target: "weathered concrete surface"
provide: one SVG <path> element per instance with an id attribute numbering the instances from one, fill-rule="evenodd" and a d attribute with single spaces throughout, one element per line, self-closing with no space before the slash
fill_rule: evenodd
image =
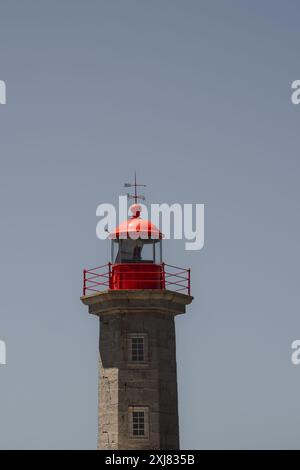
<path id="1" fill-rule="evenodd" d="M 172 291 L 155 289 L 149 290 L 107 290 L 90 295 L 82 296 L 81 299 L 84 304 L 89 306 L 89 313 L 97 315 L 112 312 L 127 310 L 131 312 L 147 308 L 153 311 L 157 311 L 161 313 L 182 314 L 186 311 L 185 306 L 191 303 L 194 297 Z"/>
<path id="2" fill-rule="evenodd" d="M 100 316 L 99 367 L 99 423 L 98 448 L 104 449 L 179 449 L 178 406 L 176 360 L 175 325 L 174 315 L 185 312 L 185 306 L 192 301 L 192 297 L 164 290 L 115 291 L 111 290 L 82 298 L 91 313 Z M 133 406 L 147 407 L 149 423 L 149 438 L 131 438 L 129 430 L 129 409 Z M 128 342 L 131 334 L 138 334 L 146 335 L 147 350 L 146 361 L 142 363 L 130 362 Z"/>

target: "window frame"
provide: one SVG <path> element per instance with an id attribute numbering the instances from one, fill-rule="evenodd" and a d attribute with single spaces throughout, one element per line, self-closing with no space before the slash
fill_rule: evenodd
<path id="1" fill-rule="evenodd" d="M 128 434 L 130 439 L 139 440 L 143 439 L 144 440 L 149 440 L 149 407 L 145 406 L 129 406 L 128 409 Z M 140 424 L 134 422 L 135 418 L 134 413 L 143 413 L 143 424 L 144 434 L 134 434 L 134 424 Z M 136 429 L 139 429 L 137 425 Z"/>
<path id="2" fill-rule="evenodd" d="M 149 360 L 148 347 L 148 335 L 145 333 L 128 333 L 127 336 L 127 357 L 128 361 L 130 364 L 139 365 L 147 364 Z M 138 339 L 142 339 L 143 354 L 143 359 L 139 359 L 139 348 L 138 346 L 139 342 L 137 341 L 136 352 L 136 359 L 134 356 L 133 342 L 134 340 L 140 340 Z"/>

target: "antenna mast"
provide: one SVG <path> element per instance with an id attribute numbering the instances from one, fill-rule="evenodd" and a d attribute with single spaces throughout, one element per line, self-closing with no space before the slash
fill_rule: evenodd
<path id="1" fill-rule="evenodd" d="M 137 182 L 136 175 L 136 171 L 134 174 L 134 183 L 125 183 L 124 186 L 126 188 L 134 188 L 134 194 L 127 193 L 127 197 L 130 199 L 134 199 L 135 204 L 139 203 L 138 202 L 138 200 L 145 200 L 145 195 L 141 194 L 138 194 L 138 187 L 146 187 L 146 185 L 144 184 L 138 184 Z"/>

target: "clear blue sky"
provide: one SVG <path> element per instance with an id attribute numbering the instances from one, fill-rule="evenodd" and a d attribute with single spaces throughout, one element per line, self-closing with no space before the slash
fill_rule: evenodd
<path id="1" fill-rule="evenodd" d="M 199 252 L 186 252 L 182 241 L 166 242 L 165 261 L 192 268 L 192 286 L 195 299 L 186 316 L 176 319 L 177 331 L 181 448 L 299 448 L 300 404 L 300 369 L 290 364 L 290 342 L 300 338 L 299 149 L 300 108 L 290 103 L 290 87 L 293 80 L 300 79 L 299 46 L 299 24 L 300 4 L 296 1 L 247 0 L 83 1 L 76 0 L 0 1 L 0 79 L 7 83 L 7 104 L 0 107 L 0 203 L 1 207 L 0 338 L 6 341 L 8 365 L 0 367 L 0 448 L 96 448 L 97 427 L 97 357 L 98 323 L 80 302 L 82 268 L 107 262 L 110 247 L 96 238 L 96 206 L 102 202 L 116 202 L 124 181 L 131 179 L 134 169 L 147 185 L 147 202 L 205 203 L 205 248 Z"/>

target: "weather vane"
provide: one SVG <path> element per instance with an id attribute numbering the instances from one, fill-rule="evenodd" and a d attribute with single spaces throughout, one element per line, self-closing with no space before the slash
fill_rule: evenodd
<path id="1" fill-rule="evenodd" d="M 126 188 L 134 187 L 134 194 L 131 194 L 127 193 L 127 197 L 130 199 L 134 199 L 135 203 L 136 205 L 138 201 L 139 200 L 145 200 L 145 195 L 141 194 L 139 195 L 137 192 L 137 188 L 140 187 L 146 187 L 146 185 L 144 184 L 138 184 L 136 180 L 136 171 L 134 174 L 134 183 L 125 183 L 124 186 Z"/>

